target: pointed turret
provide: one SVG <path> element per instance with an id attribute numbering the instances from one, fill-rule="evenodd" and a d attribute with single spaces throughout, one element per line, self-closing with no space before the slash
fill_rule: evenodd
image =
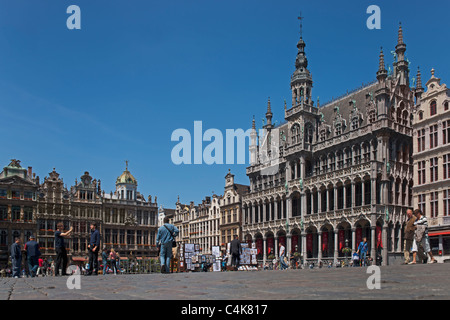
<path id="1" fill-rule="evenodd" d="M 402 26 L 400 22 L 398 33 L 398 42 L 396 46 L 395 51 L 397 57 L 397 61 L 395 64 L 396 72 L 396 76 L 401 78 L 400 79 L 400 85 L 409 85 L 409 62 L 405 60 L 406 45 L 404 42 Z"/>
<path id="2" fill-rule="evenodd" d="M 377 74 L 377 78 L 379 83 L 380 83 L 384 82 L 388 74 L 385 65 L 384 57 L 383 48 L 381 48 L 379 59 L 379 68 Z"/>
<path id="3" fill-rule="evenodd" d="M 252 129 L 250 133 L 250 143 L 249 147 L 250 155 L 250 165 L 255 165 L 257 161 L 257 135 L 255 122 L 255 118 L 253 115 L 252 125 Z"/>
<path id="4" fill-rule="evenodd" d="M 424 92 L 424 88 L 422 87 L 422 83 L 420 67 L 418 67 L 417 78 L 417 82 L 415 91 L 416 103 L 416 104 L 420 104 L 420 100 L 422 95 Z"/>
<path id="5" fill-rule="evenodd" d="M 271 107 L 270 96 L 268 99 L 268 103 L 266 115 L 267 123 L 265 127 L 266 128 L 271 128 L 272 126 L 272 121 L 273 113 L 271 111 Z"/>

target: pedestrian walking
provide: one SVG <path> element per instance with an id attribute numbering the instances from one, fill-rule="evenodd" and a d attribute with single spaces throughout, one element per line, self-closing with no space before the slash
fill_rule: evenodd
<path id="1" fill-rule="evenodd" d="M 161 273 L 169 273 L 170 263 L 172 255 L 173 242 L 175 241 L 175 237 L 179 235 L 179 230 L 173 225 L 168 222 L 170 221 L 169 217 L 164 217 L 164 224 L 158 229 L 156 242 L 159 247 L 160 245 L 160 253 Z"/>
<path id="2" fill-rule="evenodd" d="M 363 265 L 366 266 L 367 261 L 366 261 L 368 249 L 367 237 L 364 237 L 362 242 L 359 243 L 358 249 L 356 253 L 359 255 L 360 259 L 360 265 L 363 266 Z"/>
<path id="3" fill-rule="evenodd" d="M 64 233 L 64 223 L 57 223 L 57 229 L 55 232 L 55 250 L 57 255 L 56 260 L 54 267 L 52 262 L 52 267 L 54 276 L 59 276 L 59 270 L 61 266 L 61 275 L 63 276 L 67 275 L 66 271 L 67 269 L 68 259 L 64 239 L 65 238 L 70 236 L 73 230 L 73 226 L 68 231 Z"/>
<path id="4" fill-rule="evenodd" d="M 43 260 L 42 271 L 44 276 L 47 276 L 48 274 L 49 265 L 47 259 L 48 258 L 44 258 Z"/>
<path id="5" fill-rule="evenodd" d="M 86 273 L 86 276 L 97 275 L 98 275 L 98 253 L 100 245 L 100 236 L 96 223 L 91 223 L 90 226 L 91 233 L 88 247 L 89 253 L 89 268 Z"/>
<path id="6" fill-rule="evenodd" d="M 15 238 L 15 242 L 11 245 L 11 252 L 12 272 L 12 276 L 15 278 L 20 278 L 20 274 L 22 261 L 22 253 L 20 243 L 20 238 Z"/>
<path id="7" fill-rule="evenodd" d="M 106 272 L 108 264 L 108 252 L 106 246 L 104 249 L 103 247 L 102 256 L 103 273 L 103 275 L 106 275 Z"/>
<path id="8" fill-rule="evenodd" d="M 410 253 L 412 249 L 414 240 L 415 231 L 417 227 L 415 225 L 416 218 L 414 214 L 412 209 L 408 209 L 406 212 L 408 220 L 406 224 L 405 232 L 404 237 L 405 237 L 404 242 L 404 264 L 407 264 L 412 261 L 410 261 Z"/>
<path id="9" fill-rule="evenodd" d="M 414 213 L 416 217 L 416 221 L 414 223 L 417 229 L 415 234 L 417 245 L 422 247 L 424 252 L 425 252 L 425 264 L 427 259 L 426 255 L 428 254 L 429 255 L 431 259 L 431 263 L 437 263 L 437 261 L 432 254 L 428 236 L 428 224 L 426 216 L 423 215 L 421 210 L 417 208 L 414 212 Z"/>
<path id="10" fill-rule="evenodd" d="M 242 253 L 242 248 L 241 244 L 239 240 L 239 236 L 236 234 L 231 242 L 230 247 L 230 252 L 232 257 L 231 261 L 231 265 L 234 267 L 235 271 L 238 270 L 240 263 L 240 256 Z"/>
<path id="11" fill-rule="evenodd" d="M 117 268 L 118 262 L 117 264 L 118 255 L 113 248 L 112 248 L 110 252 L 109 257 L 111 268 L 115 275 L 117 274 Z"/>
<path id="12" fill-rule="evenodd" d="M 121 258 L 119 252 L 116 252 L 116 267 L 119 272 L 122 273 L 124 272 L 121 267 Z"/>
<path id="13" fill-rule="evenodd" d="M 223 250 L 221 260 L 221 271 L 226 271 L 227 269 L 226 270 L 227 262 L 228 258 L 226 253 L 225 250 Z"/>
<path id="14" fill-rule="evenodd" d="M 279 252 L 280 266 L 280 270 L 284 270 L 288 268 L 288 267 L 285 261 L 286 252 L 285 251 L 285 247 L 280 241 L 279 243 Z"/>
<path id="15" fill-rule="evenodd" d="M 36 277 L 39 266 L 39 262 L 38 260 L 41 254 L 39 249 L 39 245 L 35 240 L 35 236 L 31 235 L 28 242 L 25 244 L 24 249 L 26 250 L 27 254 L 28 269 L 29 275 L 32 277 Z"/>
<path id="16" fill-rule="evenodd" d="M 38 259 L 38 264 L 37 277 L 40 274 L 44 275 L 43 274 L 43 261 L 44 261 L 41 256 Z"/>

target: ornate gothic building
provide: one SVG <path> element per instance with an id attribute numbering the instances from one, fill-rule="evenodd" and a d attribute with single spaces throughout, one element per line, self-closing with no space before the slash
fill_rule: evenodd
<path id="1" fill-rule="evenodd" d="M 402 252 L 406 208 L 412 207 L 412 121 L 416 90 L 410 86 L 409 61 L 405 58 L 406 46 L 400 25 L 393 66 L 386 69 L 383 50 L 381 49 L 376 80 L 323 105 L 312 100 L 313 77 L 308 69 L 308 61 L 305 51 L 306 44 L 302 37 L 297 44 L 298 52 L 295 63 L 295 70 L 291 78 L 292 101 L 288 107 L 285 102 L 284 113 L 285 123 L 277 126 L 272 125 L 272 111 L 270 101 L 267 109 L 264 136 L 258 135 L 254 122 L 251 137 L 251 164 L 247 169 L 251 191 L 243 197 L 243 235 L 246 241 L 256 243 L 259 259 L 266 260 L 271 252 L 277 254 L 279 242 L 285 244 L 288 252 L 300 252 L 307 262 L 337 262 L 345 257 L 342 248 L 349 247 L 354 253 L 361 239 L 366 237 L 370 246 L 369 253 L 374 260 L 378 255 L 383 264 L 392 263 Z M 264 160 L 263 154 L 269 155 L 270 162 Z"/>
<path id="2" fill-rule="evenodd" d="M 73 235 L 65 241 L 70 258 L 74 261 L 87 261 L 87 248 L 90 232 L 90 224 L 96 222 L 101 235 L 101 245 L 109 249 L 114 248 L 125 260 L 132 252 L 134 257 L 151 257 L 157 254 L 156 243 L 157 221 L 157 199 L 152 200 L 151 195 L 146 199 L 137 190 L 137 181 L 126 168 L 116 181 L 116 191 L 108 194 L 101 190 L 101 180 L 93 179 L 87 171 L 68 190 L 59 174 L 53 169 L 41 184 L 30 167 L 26 169 L 21 167 L 19 160 L 12 160 L 10 164 L 4 168 L 0 175 L 0 263 L 5 264 L 9 256 L 8 251 L 16 236 L 21 238 L 23 244 L 28 240 L 30 235 L 35 235 L 41 247 L 41 252 L 45 258 L 55 258 L 54 241 L 54 233 L 59 222 L 63 222 L 65 231 L 73 226 Z"/>

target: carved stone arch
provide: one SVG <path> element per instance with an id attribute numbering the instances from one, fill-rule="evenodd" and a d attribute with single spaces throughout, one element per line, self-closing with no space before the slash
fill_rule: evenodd
<path id="1" fill-rule="evenodd" d="M 275 233 L 272 228 L 269 228 L 264 235 L 265 238 L 271 237 L 275 237 Z"/>
<path id="2" fill-rule="evenodd" d="M 339 228 L 340 226 L 344 226 L 344 225 L 349 227 L 350 229 L 353 223 L 347 218 L 348 217 L 343 216 L 338 220 L 336 220 L 336 228 Z"/>
<path id="3" fill-rule="evenodd" d="M 361 214 L 354 218 L 353 227 L 356 227 L 356 224 L 367 224 L 371 225 L 371 222 L 369 218 L 365 215 L 361 213 Z"/>
<path id="4" fill-rule="evenodd" d="M 323 222 L 321 226 L 321 230 L 326 227 L 329 226 L 334 230 L 335 227 L 333 223 L 327 218 L 323 221 Z"/>
<path id="5" fill-rule="evenodd" d="M 311 221 L 305 226 L 305 230 L 309 229 L 310 230 L 314 230 L 315 228 L 316 232 L 319 230 L 319 229 L 317 225 L 316 226 L 315 222 Z"/>

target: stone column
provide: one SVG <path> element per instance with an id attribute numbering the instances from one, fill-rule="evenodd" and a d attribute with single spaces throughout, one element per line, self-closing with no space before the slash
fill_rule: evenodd
<path id="1" fill-rule="evenodd" d="M 286 219 L 288 219 L 292 217 L 291 199 L 289 196 L 286 200 Z"/>
<path id="2" fill-rule="evenodd" d="M 375 262 L 376 252 L 376 226 L 371 226 L 371 256 L 374 262 Z"/>
<path id="3" fill-rule="evenodd" d="M 338 259 L 338 234 L 339 230 L 337 229 L 335 229 L 334 232 L 334 263 L 336 266 Z"/>
<path id="4" fill-rule="evenodd" d="M 318 261 L 319 263 L 322 259 L 322 231 L 318 232 Z"/>
<path id="5" fill-rule="evenodd" d="M 387 238 L 387 233 L 388 227 L 386 223 L 385 222 L 382 228 L 382 241 L 384 246 L 382 250 L 382 266 L 386 266 L 388 262 L 388 257 Z M 395 230 L 395 228 L 392 229 Z M 400 248 L 402 247 L 397 247 Z"/>
<path id="6" fill-rule="evenodd" d="M 278 237 L 276 236 L 274 236 L 274 241 L 275 251 L 275 255 L 278 259 Z"/>
<path id="7" fill-rule="evenodd" d="M 355 243 L 356 241 L 356 228 L 352 228 L 351 230 L 352 234 L 352 253 L 353 253 L 357 251 L 357 246 L 360 245 Z"/>
<path id="8" fill-rule="evenodd" d="M 267 205 L 264 201 L 262 204 L 262 212 L 263 218 L 261 222 L 263 222 L 267 221 L 266 210 Z"/>
<path id="9" fill-rule="evenodd" d="M 302 231 L 301 236 L 302 245 L 301 246 L 301 251 L 303 258 L 303 263 L 305 263 L 307 257 L 306 244 L 306 233 Z"/>
<path id="10" fill-rule="evenodd" d="M 283 218 L 284 206 L 284 201 L 282 198 L 280 201 L 281 208 L 281 212 L 280 217 Z"/>
<path id="11" fill-rule="evenodd" d="M 336 185 L 334 187 L 334 211 L 338 210 L 338 189 Z"/>
<path id="12" fill-rule="evenodd" d="M 322 205 L 322 191 L 323 190 L 319 189 L 317 195 L 318 193 L 318 203 L 317 201 L 318 209 L 318 213 L 321 213 L 322 211 L 322 207 L 321 209 Z"/>
<path id="13" fill-rule="evenodd" d="M 276 198 L 274 201 L 274 215 L 273 219 L 274 221 L 277 220 L 278 212 L 278 201 Z"/>
<path id="14" fill-rule="evenodd" d="M 376 195 L 377 191 L 376 184 L 376 177 L 371 179 L 371 205 L 375 205 L 376 203 Z"/>
<path id="15" fill-rule="evenodd" d="M 255 205 L 253 202 L 251 205 L 251 223 L 254 224 L 255 222 Z"/>
<path id="16" fill-rule="evenodd" d="M 292 237 L 290 233 L 287 233 L 286 236 L 286 256 L 288 259 L 289 262 L 290 260 L 290 254 L 292 250 L 292 248 L 291 237 Z"/>
<path id="17" fill-rule="evenodd" d="M 263 251 L 264 249 L 263 256 L 263 264 L 265 264 L 267 259 L 267 243 L 266 241 L 267 239 L 264 235 L 263 240 Z"/>
<path id="18" fill-rule="evenodd" d="M 355 183 L 352 179 L 351 184 L 351 208 L 353 209 L 355 206 Z"/>

